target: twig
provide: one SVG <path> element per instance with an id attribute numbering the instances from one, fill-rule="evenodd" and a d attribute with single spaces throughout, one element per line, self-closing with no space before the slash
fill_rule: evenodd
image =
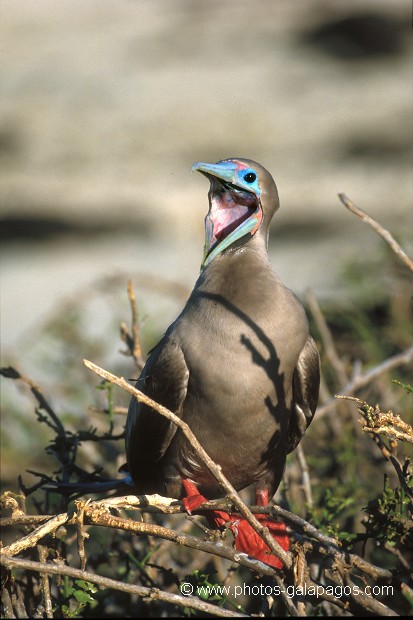
<path id="1" fill-rule="evenodd" d="M 253 528 L 262 538 L 275 555 L 287 568 L 291 568 L 292 564 L 292 555 L 284 551 L 278 543 L 271 535 L 268 528 L 262 526 L 254 516 L 242 500 L 237 492 L 222 473 L 220 466 L 215 463 L 208 455 L 195 436 L 187 424 L 172 412 L 133 387 L 122 377 L 118 377 L 112 374 L 87 360 L 82 360 L 85 366 L 103 378 L 108 380 L 122 388 L 133 396 L 139 401 L 144 403 L 179 427 L 199 457 L 224 490 L 230 500 Z"/>
<path id="2" fill-rule="evenodd" d="M 387 542 L 384 543 L 384 548 L 390 553 L 396 557 L 402 565 L 404 569 L 408 572 L 411 578 L 412 580 L 413 578 L 413 568 L 411 564 L 409 562 L 403 555 L 400 550 L 396 548 Z"/>
<path id="3" fill-rule="evenodd" d="M 357 607 L 365 613 L 366 610 L 378 617 L 385 616 L 399 616 L 399 614 L 387 606 L 371 596 L 362 591 L 362 589 L 356 590 L 355 585 L 346 572 L 345 579 L 346 586 L 350 586 L 350 600 L 353 600 Z"/>
<path id="4" fill-rule="evenodd" d="M 128 282 L 128 294 L 130 302 L 132 313 L 132 324 L 133 346 L 133 355 L 136 361 L 142 359 L 142 351 L 140 339 L 139 322 L 139 317 L 136 300 L 133 284 L 131 279 Z"/>
<path id="5" fill-rule="evenodd" d="M 144 365 L 144 360 L 142 354 L 142 350 L 140 336 L 139 321 L 139 317 L 135 294 L 133 286 L 132 280 L 128 280 L 128 295 L 131 308 L 131 324 L 132 336 L 126 324 L 122 323 L 120 327 L 121 338 L 126 344 L 129 350 L 126 354 L 131 354 L 135 362 L 135 365 L 139 372 L 141 371 Z"/>
<path id="6" fill-rule="evenodd" d="M 174 530 L 157 525 L 114 516 L 109 513 L 105 500 L 92 502 L 84 502 L 82 507 L 84 520 L 89 524 L 119 529 L 137 534 L 142 534 L 150 536 L 156 536 L 187 547 L 222 557 L 240 564 L 260 574 L 274 577 L 277 573 L 272 567 L 258 560 L 251 558 L 244 553 L 237 552 L 220 542 L 206 541 L 191 535 L 179 533 Z M 58 515 L 28 535 L 9 545 L 0 549 L 0 555 L 13 556 L 36 545 L 42 538 L 57 531 L 60 526 L 66 523 L 71 524 L 77 524 L 77 513 L 73 511 Z M 81 509 L 78 503 L 77 510 Z"/>
<path id="7" fill-rule="evenodd" d="M 41 571 L 40 575 L 42 595 L 43 599 L 46 616 L 48 618 L 53 618 L 53 609 L 51 597 L 49 579 L 46 573 L 42 572 Z M 48 555 L 48 548 L 42 545 L 37 545 L 40 563 L 42 564 L 46 563 Z"/>
<path id="8" fill-rule="evenodd" d="M 24 619 L 29 618 L 26 608 L 24 597 L 23 593 L 18 582 L 15 582 L 13 585 L 14 594 L 13 599 L 14 607 L 16 611 L 16 616 L 20 619 Z"/>
<path id="9" fill-rule="evenodd" d="M 111 413 L 115 415 L 127 415 L 128 411 L 128 407 L 119 406 L 115 406 L 111 408 Z M 89 412 L 99 414 L 108 415 L 109 411 L 109 409 L 105 408 L 104 409 L 94 406 L 89 406 L 88 409 Z"/>
<path id="10" fill-rule="evenodd" d="M 349 396 L 361 389 L 378 377 L 388 371 L 399 366 L 409 364 L 413 359 L 413 344 L 411 347 L 400 353 L 393 356 L 362 374 L 359 374 L 352 378 L 340 391 L 340 396 Z M 336 396 L 317 409 L 317 419 L 319 419 L 334 409 L 337 404 Z"/>
<path id="11" fill-rule="evenodd" d="M 68 522 L 71 517 L 69 513 L 63 513 L 51 518 L 45 523 L 29 534 L 11 544 L 6 547 L 0 548 L 0 555 L 4 554 L 12 556 L 17 554 L 28 548 L 35 546 L 43 538 L 50 533 L 54 532 L 61 526 Z"/>
<path id="12" fill-rule="evenodd" d="M 86 503 L 83 501 L 78 500 L 75 502 L 76 508 L 76 522 L 77 534 L 78 552 L 82 570 L 85 570 L 86 566 L 86 554 L 84 540 L 90 536 L 84 529 L 84 521 L 85 507 L 90 501 L 89 499 Z"/>
<path id="13" fill-rule="evenodd" d="M 413 261 L 406 253 L 396 241 L 389 231 L 383 227 L 363 210 L 355 205 L 353 203 L 344 193 L 340 193 L 337 195 L 346 208 L 356 215 L 364 222 L 368 225 L 380 236 L 387 242 L 393 251 L 409 270 L 413 272 Z"/>
<path id="14" fill-rule="evenodd" d="M 4 618 L 14 620 L 16 617 L 14 613 L 12 601 L 9 593 L 6 586 L 2 588 L 1 597 L 1 601 L 3 608 Z"/>
<path id="15" fill-rule="evenodd" d="M 277 574 L 274 578 L 277 585 L 282 599 L 288 611 L 292 617 L 297 617 L 299 614 L 298 610 L 292 599 L 292 597 L 288 595 L 287 590 L 286 592 L 285 584 Z"/>
<path id="16" fill-rule="evenodd" d="M 330 330 L 323 314 L 316 298 L 314 294 L 311 290 L 307 290 L 305 297 L 314 319 L 323 344 L 326 356 L 335 372 L 340 386 L 345 385 L 348 381 L 348 376 L 345 367 L 336 350 L 333 338 Z"/>
<path id="17" fill-rule="evenodd" d="M 13 527 L 21 525 L 27 526 L 36 525 L 43 522 L 47 521 L 51 518 L 51 515 L 20 515 L 15 517 L 13 516 L 0 518 L 0 527 Z"/>
<path id="18" fill-rule="evenodd" d="M 19 379 L 29 387 L 39 403 L 40 407 L 48 413 L 54 424 L 54 428 L 60 439 L 65 439 L 65 430 L 58 417 L 44 396 L 40 387 L 37 385 L 27 377 L 12 367 L 1 368 L 0 373 L 4 376 L 15 380 Z"/>
<path id="19" fill-rule="evenodd" d="M 165 514 L 177 514 L 185 512 L 181 501 L 170 498 L 166 498 L 156 494 L 145 496 L 128 496 L 111 498 L 84 503 L 85 517 L 102 518 L 98 525 L 118 527 L 139 533 L 163 537 L 167 540 L 173 540 L 176 534 L 166 528 L 158 529 L 158 525 L 151 530 L 151 524 L 144 524 L 143 529 L 134 521 L 121 520 L 121 522 L 113 521 L 114 517 L 109 515 L 112 521 L 108 522 L 108 510 L 130 509 L 137 509 L 143 511 L 156 511 Z M 336 560 L 338 559 L 372 577 L 388 580 L 393 578 L 391 571 L 381 568 L 370 563 L 356 555 L 343 552 L 338 541 L 322 533 L 309 522 L 277 505 L 264 507 L 259 505 L 250 507 L 251 512 L 267 514 L 281 518 L 319 543 L 321 555 L 327 555 Z M 230 549 L 220 544 L 216 548 L 213 543 L 201 548 L 194 541 L 203 542 L 193 537 L 187 540 L 181 536 L 180 544 L 199 549 L 214 554 L 242 563 L 259 573 L 274 577 L 277 573 L 267 565 L 255 560 L 251 560 L 244 554 L 236 554 Z M 8 555 L 13 555 L 33 546 L 45 535 L 54 533 L 63 523 L 76 524 L 76 512 L 70 512 L 53 518 L 42 516 L 41 519 L 50 519 L 48 528 L 35 530 L 31 536 L 26 536 L 17 550 L 14 543 L 0 551 Z M 201 507 L 202 511 L 213 510 L 228 510 L 232 507 L 220 499 L 204 503 Z M 1 526 L 10 525 L 16 526 L 28 522 L 21 516 L 0 520 Z M 227 552 L 235 554 L 228 557 Z M 245 564 L 244 560 L 254 562 Z M 304 540 L 308 545 L 309 537 Z M 222 548 L 226 550 L 222 556 Z"/>
<path id="20" fill-rule="evenodd" d="M 377 416 L 377 412 L 364 401 L 354 397 L 342 396 L 337 396 L 337 398 L 343 398 L 354 401 L 359 405 L 358 410 L 359 412 L 367 422 L 367 425 L 362 429 L 372 434 L 372 438 L 381 451 L 384 457 L 387 461 L 391 462 L 398 476 L 400 483 L 407 494 L 411 498 L 413 498 L 413 491 L 409 486 L 403 473 L 402 466 L 394 454 L 393 454 L 382 440 L 376 428 L 369 426 L 375 423 L 374 417 L 372 418 L 372 414 Z M 397 429 L 390 427 L 387 433 L 398 438 L 402 438 L 410 443 L 412 429 L 409 425 L 400 420 L 399 416 L 392 416 L 393 418 L 402 422 L 404 430 L 409 430 L 409 435 L 407 432 L 397 433 Z M 387 420 L 388 418 L 388 414 L 386 414 Z"/>
<path id="21" fill-rule="evenodd" d="M 358 398 L 349 396 L 336 396 L 339 398 L 356 402 L 358 405 L 358 412 L 362 415 L 364 423 L 362 430 L 368 433 L 372 433 L 383 434 L 391 438 L 413 444 L 413 427 L 391 411 L 385 413 L 381 412 L 378 405 L 374 408 L 364 401 Z"/>
<path id="22" fill-rule="evenodd" d="M 353 601 L 357 611 L 360 615 L 360 610 L 367 610 L 377 616 L 398 616 L 398 614 L 372 597 L 367 595 L 362 592 L 361 588 L 358 588 L 359 594 L 359 598 L 356 599 L 354 596 L 346 596 L 347 601 L 343 601 L 339 598 L 329 594 L 325 587 L 308 578 L 306 579 L 305 586 L 308 592 L 312 590 L 316 592 L 316 602 L 320 598 L 333 604 L 344 610 L 349 611 L 356 615 L 355 610 L 349 610 L 349 602 Z M 353 591 L 350 586 L 350 591 Z"/>
<path id="23" fill-rule="evenodd" d="M 301 444 L 299 444 L 296 449 L 296 453 L 301 470 L 302 474 L 302 486 L 304 493 L 306 503 L 311 509 L 313 506 L 313 501 L 309 471 L 308 465 L 305 456 L 304 451 Z"/>
<path id="24" fill-rule="evenodd" d="M 153 600 L 158 600 L 182 607 L 187 607 L 202 612 L 222 617 L 248 617 L 238 612 L 233 612 L 210 604 L 202 601 L 196 597 L 192 596 L 184 596 L 162 591 L 156 588 L 152 588 L 124 583 L 89 572 L 59 564 L 59 565 L 19 559 L 1 555 L 0 562 L 9 569 L 16 568 L 48 574 L 63 575 L 76 579 L 81 579 L 89 582 L 94 583 L 102 588 L 118 590 L 132 595 L 136 595 L 142 598 Z"/>
<path id="25" fill-rule="evenodd" d="M 392 463 L 398 477 L 401 485 L 408 496 L 413 500 L 413 490 L 409 486 L 406 481 L 405 477 L 403 473 L 403 469 L 400 463 L 393 453 L 391 453 L 385 444 L 382 440 L 378 435 L 373 435 L 372 437 L 375 442 L 378 446 L 386 460 Z"/>
<path id="26" fill-rule="evenodd" d="M 70 449 L 66 440 L 67 438 L 65 429 L 59 418 L 44 396 L 40 387 L 27 377 L 12 367 L 0 368 L 0 374 L 4 376 L 15 380 L 18 379 L 27 385 L 37 400 L 42 410 L 46 411 L 52 422 L 47 424 L 52 427 L 58 437 L 61 452 L 60 453 L 60 459 L 63 466 L 62 469 L 62 474 L 63 482 L 67 482 L 69 477 L 68 468 L 72 463 L 73 459 L 71 458 Z M 38 413 L 37 408 L 35 413 Z M 76 456 L 73 453 L 73 458 Z"/>
<path id="27" fill-rule="evenodd" d="M 308 569 L 306 560 L 305 555 L 304 549 L 305 548 L 301 547 L 296 550 L 297 554 L 296 561 L 294 565 L 294 584 L 297 592 L 298 588 L 302 589 L 305 582 L 305 579 L 308 575 Z M 305 605 L 305 600 L 303 596 L 298 596 L 297 608 L 299 616 L 306 616 Z"/>
<path id="28" fill-rule="evenodd" d="M 0 506 L 5 509 L 8 509 L 12 511 L 12 518 L 19 517 L 25 517 L 26 515 L 24 511 L 20 506 L 17 499 L 24 500 L 24 496 L 20 495 L 16 495 L 10 491 L 6 491 L 1 494 L 0 501 Z"/>

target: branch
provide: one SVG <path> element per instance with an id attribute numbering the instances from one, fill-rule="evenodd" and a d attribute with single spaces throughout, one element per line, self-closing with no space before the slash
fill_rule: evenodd
<path id="1" fill-rule="evenodd" d="M 340 193 L 337 195 L 346 208 L 356 215 L 364 222 L 368 225 L 380 236 L 387 242 L 393 251 L 409 270 L 413 272 L 413 261 L 406 253 L 396 241 L 389 231 L 384 228 L 363 210 L 355 205 L 353 203 L 344 193 Z"/>
<path id="2" fill-rule="evenodd" d="M 221 467 L 214 462 L 208 455 L 186 423 L 173 413 L 132 386 L 122 377 L 118 377 L 112 374 L 87 360 L 82 360 L 85 366 L 103 378 L 117 385 L 132 395 L 140 402 L 144 403 L 155 411 L 169 420 L 179 427 L 199 457 L 227 494 L 228 499 L 233 503 L 245 519 L 262 538 L 277 558 L 289 569 L 292 565 L 292 558 L 291 554 L 284 551 L 278 543 L 271 535 L 267 527 L 263 527 L 260 523 L 242 500 L 237 492 L 222 473 Z"/>
<path id="3" fill-rule="evenodd" d="M 362 374 L 359 374 L 352 378 L 342 389 L 339 396 L 348 396 L 368 385 L 371 381 L 388 371 L 399 366 L 409 364 L 413 359 L 413 345 L 401 353 L 400 353 L 393 356 Z M 320 418 L 334 409 L 337 403 L 336 396 L 317 409 L 317 419 L 321 419 Z"/>
<path id="4" fill-rule="evenodd" d="M 140 530 L 135 521 L 117 521 L 107 521 L 109 510 L 139 510 L 143 512 L 156 512 L 164 514 L 180 514 L 185 512 L 182 502 L 171 498 L 163 497 L 155 494 L 146 496 L 137 496 L 131 495 L 87 502 L 77 503 L 77 508 L 81 507 L 85 516 L 97 525 L 105 526 L 157 536 L 170 540 L 177 534 L 172 530 L 166 528 L 149 530 L 152 524 L 145 524 L 146 529 Z M 345 552 L 341 549 L 339 541 L 322 533 L 312 524 L 298 516 L 276 505 L 266 507 L 260 506 L 249 507 L 252 513 L 268 514 L 274 517 L 283 519 L 295 528 L 304 532 L 309 538 L 303 538 L 294 532 L 295 537 L 308 543 L 310 538 L 317 541 L 321 553 L 334 559 L 338 559 L 372 577 L 378 579 L 392 580 L 393 576 L 389 570 L 381 568 L 370 563 L 356 555 Z M 13 543 L 0 551 L 10 556 L 34 545 L 45 535 L 54 533 L 65 521 L 69 524 L 77 524 L 77 513 L 72 511 L 53 518 L 43 515 L 39 519 L 50 519 L 46 527 L 40 527 L 29 535 L 19 541 L 20 545 L 16 547 L 17 543 Z M 259 573 L 268 575 L 273 577 L 276 573 L 267 565 L 256 560 L 252 560 L 243 554 L 238 554 L 225 547 L 225 555 L 221 555 L 222 545 L 214 546 L 215 543 L 210 543 L 205 547 L 196 546 L 195 548 L 236 561 Z M 0 523 L 1 527 L 24 525 L 28 524 L 31 517 L 27 515 L 17 515 L 12 517 L 1 519 Z M 231 506 L 221 500 L 212 500 L 200 506 L 201 511 L 216 510 L 230 510 Z M 203 543 L 197 538 L 191 537 L 187 539 L 180 533 L 180 543 L 193 548 L 197 541 Z M 96 520 L 98 517 L 102 519 L 97 524 Z"/>
<path id="5" fill-rule="evenodd" d="M 0 374 L 8 378 L 15 379 L 13 380 L 19 379 L 29 387 L 40 405 L 40 408 L 45 410 L 53 421 L 55 431 L 61 439 L 65 439 L 65 430 L 60 420 L 44 396 L 40 387 L 37 385 L 27 377 L 12 367 L 4 368 L 6 367 L 0 369 Z"/>
<path id="6" fill-rule="evenodd" d="M 31 380 L 13 367 L 5 367 L 0 369 L 0 374 L 8 378 L 20 380 L 28 386 L 38 402 L 41 410 L 46 412 L 51 420 L 51 424 L 44 416 L 39 416 L 38 408 L 35 408 L 39 420 L 44 421 L 52 428 L 58 437 L 60 450 L 59 453 L 59 459 L 62 464 L 62 476 L 64 482 L 68 481 L 69 475 L 68 470 L 75 457 L 75 453 L 71 454 L 71 450 L 70 445 L 67 440 L 67 435 L 64 426 L 52 407 L 44 396 L 41 388 Z"/>
<path id="7" fill-rule="evenodd" d="M 49 519 L 46 524 L 40 526 L 29 534 L 11 544 L 0 549 L 0 555 L 13 556 L 36 545 L 43 538 L 48 535 L 54 534 L 63 524 L 78 525 L 80 511 L 85 523 L 106 527 L 110 527 L 134 533 L 155 536 L 195 549 L 219 556 L 240 564 L 260 574 L 269 576 L 273 578 L 277 575 L 276 571 L 268 565 L 245 554 L 237 552 L 219 542 L 206 541 L 190 535 L 180 533 L 168 528 L 154 524 L 117 517 L 110 514 L 109 508 L 114 506 L 118 508 L 122 507 L 127 509 L 141 505 L 145 506 L 151 497 L 162 499 L 161 506 L 177 501 L 169 498 L 162 498 L 156 495 L 143 498 L 128 496 L 121 498 L 111 498 L 107 500 L 98 500 L 93 502 L 89 500 L 76 502 L 76 510 L 60 514 Z M 22 516 L 16 516 L 13 525 L 21 523 Z M 178 511 L 183 511 L 182 505 L 177 505 Z"/>
<path id="8" fill-rule="evenodd" d="M 296 449 L 296 455 L 298 460 L 302 475 L 302 486 L 305 498 L 306 503 L 310 509 L 313 507 L 313 499 L 311 487 L 311 483 L 309 470 L 307 462 L 304 451 L 301 444 L 299 444 Z"/>
<path id="9" fill-rule="evenodd" d="M 9 569 L 15 568 L 38 572 L 41 574 L 65 575 L 74 579 L 79 579 L 94 583 L 102 588 L 118 590 L 133 595 L 152 600 L 158 600 L 183 607 L 187 607 L 202 612 L 222 617 L 248 617 L 238 612 L 233 612 L 210 604 L 202 601 L 194 596 L 183 596 L 162 591 L 157 588 L 152 588 L 130 584 L 97 575 L 88 571 L 85 571 L 67 566 L 19 559 L 1 555 L 0 558 L 0 563 Z"/>
<path id="10" fill-rule="evenodd" d="M 137 369 L 141 371 L 144 365 L 144 360 L 142 354 L 142 350 L 140 338 L 139 317 L 137 305 L 132 280 L 128 280 L 128 295 L 131 308 L 131 324 L 132 336 L 125 322 L 121 324 L 120 329 L 121 338 L 126 344 L 129 350 L 129 351 L 124 354 L 132 355 Z"/>
<path id="11" fill-rule="evenodd" d="M 45 524 L 40 526 L 29 534 L 5 547 L 0 548 L 0 556 L 3 554 L 12 556 L 17 554 L 28 548 L 35 546 L 43 538 L 47 535 L 56 531 L 60 527 L 69 521 L 71 517 L 70 513 L 62 513 L 49 519 Z"/>
<path id="12" fill-rule="evenodd" d="M 42 596 L 46 615 L 46 618 L 53 618 L 53 606 L 51 597 L 50 586 L 48 577 L 46 573 L 41 573 L 40 577 L 41 585 Z M 45 563 L 47 559 L 49 553 L 47 548 L 41 545 L 38 545 L 38 551 L 40 563 Z"/>
<path id="13" fill-rule="evenodd" d="M 282 591 L 285 587 L 276 570 L 266 564 L 240 553 L 218 541 L 205 540 L 158 525 L 130 519 L 121 518 L 110 514 L 109 508 L 116 509 L 145 508 L 152 504 L 159 504 L 161 511 L 167 510 L 182 511 L 182 504 L 176 500 L 155 496 L 128 496 L 95 501 L 76 502 L 76 512 L 67 513 L 49 520 L 47 532 L 43 526 L 20 541 L 2 549 L 0 557 L 6 558 L 5 562 L 10 561 L 13 554 L 34 545 L 41 535 L 54 534 L 62 522 L 77 526 L 81 517 L 85 524 L 119 529 L 131 533 L 162 538 L 180 546 L 184 546 L 217 556 L 241 565 L 263 576 L 267 576 L 275 580 Z M 281 516 L 303 530 L 319 543 L 316 548 L 320 555 L 330 557 L 333 563 L 332 567 L 336 566 L 339 571 L 356 570 L 376 579 L 394 580 L 392 572 L 370 564 L 358 556 L 346 552 L 339 549 L 337 541 L 324 535 L 308 522 L 276 506 L 271 507 L 254 507 L 253 510 Z M 370 597 L 363 600 L 353 601 L 348 611 L 353 611 L 353 604 L 378 612 L 382 615 L 391 615 L 391 611 Z M 345 603 L 336 598 L 329 596 L 324 590 L 316 596 L 345 609 Z M 309 550 L 313 548 L 314 542 L 295 534 L 296 539 Z M 217 502 L 209 502 L 202 506 L 202 510 L 217 508 Z M 309 580 L 302 574 L 299 582 L 310 584 Z M 89 579 L 88 574 L 82 573 L 84 579 L 98 583 L 97 579 Z M 22 519 L 22 515 L 14 517 L 16 525 Z M 291 606 L 290 612 L 296 611 Z M 219 506 L 226 510 L 227 506 Z M 310 582 L 313 587 L 316 583 Z"/>
<path id="14" fill-rule="evenodd" d="M 371 410 L 375 413 L 374 409 L 364 402 L 356 398 L 339 396 L 338 398 L 347 398 L 348 400 L 352 400 L 364 406 L 362 407 L 358 406 L 358 411 L 367 421 L 367 425 L 362 429 L 370 433 L 373 440 L 382 452 L 382 454 L 387 461 L 391 462 L 399 479 L 401 485 L 409 497 L 413 500 L 413 491 L 408 484 L 401 465 L 396 457 L 382 440 L 377 431 L 377 429 L 372 428 L 368 425 L 375 422 L 371 415 Z M 395 432 L 393 428 L 391 428 L 389 433 L 391 436 L 395 436 Z M 410 428 L 412 432 L 410 425 L 405 425 Z M 407 424 L 402 421 L 404 425 Z"/>
<path id="15" fill-rule="evenodd" d="M 335 373 L 339 383 L 339 385 L 344 385 L 348 382 L 348 378 L 344 363 L 339 356 L 336 349 L 333 337 L 323 314 L 316 298 L 314 294 L 311 290 L 307 290 L 305 297 L 319 332 L 325 351 L 326 356 L 330 363 Z"/>
<path id="16" fill-rule="evenodd" d="M 356 402 L 358 405 L 357 409 L 363 418 L 362 427 L 363 431 L 369 433 L 383 434 L 388 437 L 409 443 L 413 445 L 413 427 L 407 423 L 398 415 L 396 415 L 391 411 L 384 413 L 380 411 L 379 404 L 374 408 L 364 401 L 355 397 L 345 396 L 336 396 L 339 398 Z"/>

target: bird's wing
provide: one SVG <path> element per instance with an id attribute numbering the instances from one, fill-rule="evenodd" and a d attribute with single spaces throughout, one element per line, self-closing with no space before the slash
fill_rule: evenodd
<path id="1" fill-rule="evenodd" d="M 293 408 L 290 421 L 288 440 L 288 452 L 294 450 L 301 440 L 306 430 L 310 424 L 315 414 L 318 399 L 320 378 L 320 363 L 318 350 L 312 337 L 310 335 L 304 347 L 301 352 L 293 375 Z"/>
<path id="2" fill-rule="evenodd" d="M 151 352 L 150 356 L 135 387 L 177 415 L 182 415 L 182 408 L 186 396 L 189 376 L 189 371 L 181 347 L 171 337 L 166 335 Z M 133 470 L 148 467 L 159 462 L 167 449 L 176 431 L 177 427 L 171 422 L 150 408 L 133 398 L 130 403 L 126 429 L 126 449 L 129 468 Z"/>

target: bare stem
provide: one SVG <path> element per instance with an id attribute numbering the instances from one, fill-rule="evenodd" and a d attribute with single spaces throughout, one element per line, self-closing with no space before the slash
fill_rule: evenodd
<path id="1" fill-rule="evenodd" d="M 376 378 L 394 368 L 411 363 L 413 359 L 413 345 L 402 352 L 391 357 L 363 373 L 355 376 L 341 389 L 340 396 L 348 396 L 353 394 L 367 385 Z M 335 408 L 337 401 L 336 397 L 334 397 L 317 409 L 317 419 L 319 419 L 326 414 Z"/>
<path id="2" fill-rule="evenodd" d="M 383 227 L 363 210 L 355 205 L 353 203 L 344 193 L 340 193 L 337 195 L 346 208 L 356 215 L 364 222 L 368 225 L 380 236 L 387 242 L 393 251 L 409 270 L 413 273 L 413 261 L 401 247 L 388 230 Z"/>
<path id="3" fill-rule="evenodd" d="M 0 559 L 0 563 L 10 569 L 15 568 L 38 572 L 44 574 L 65 575 L 72 578 L 85 580 L 89 582 L 94 583 L 102 588 L 117 590 L 125 592 L 129 594 L 152 600 L 158 600 L 183 607 L 188 607 L 195 610 L 221 617 L 247 617 L 239 612 L 235 612 L 218 607 L 202 601 L 195 596 L 184 596 L 162 591 L 157 588 L 152 588 L 130 584 L 97 575 L 88 571 L 84 571 L 60 564 L 55 564 L 25 560 L 9 557 L 1 554 Z"/>

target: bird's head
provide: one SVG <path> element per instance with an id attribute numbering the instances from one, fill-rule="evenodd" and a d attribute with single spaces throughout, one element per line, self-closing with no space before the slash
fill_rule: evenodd
<path id="1" fill-rule="evenodd" d="M 258 233 L 267 239 L 269 224 L 274 213 L 279 207 L 278 193 L 274 180 L 267 170 L 257 163 L 248 159 L 230 158 L 211 164 L 200 162 L 195 163 L 192 167 L 192 171 L 198 171 L 204 174 L 210 181 L 209 202 L 210 208 L 205 220 L 205 229 L 206 233 L 204 253 L 202 268 L 206 267 L 217 255 L 230 248 L 246 242 Z"/>

